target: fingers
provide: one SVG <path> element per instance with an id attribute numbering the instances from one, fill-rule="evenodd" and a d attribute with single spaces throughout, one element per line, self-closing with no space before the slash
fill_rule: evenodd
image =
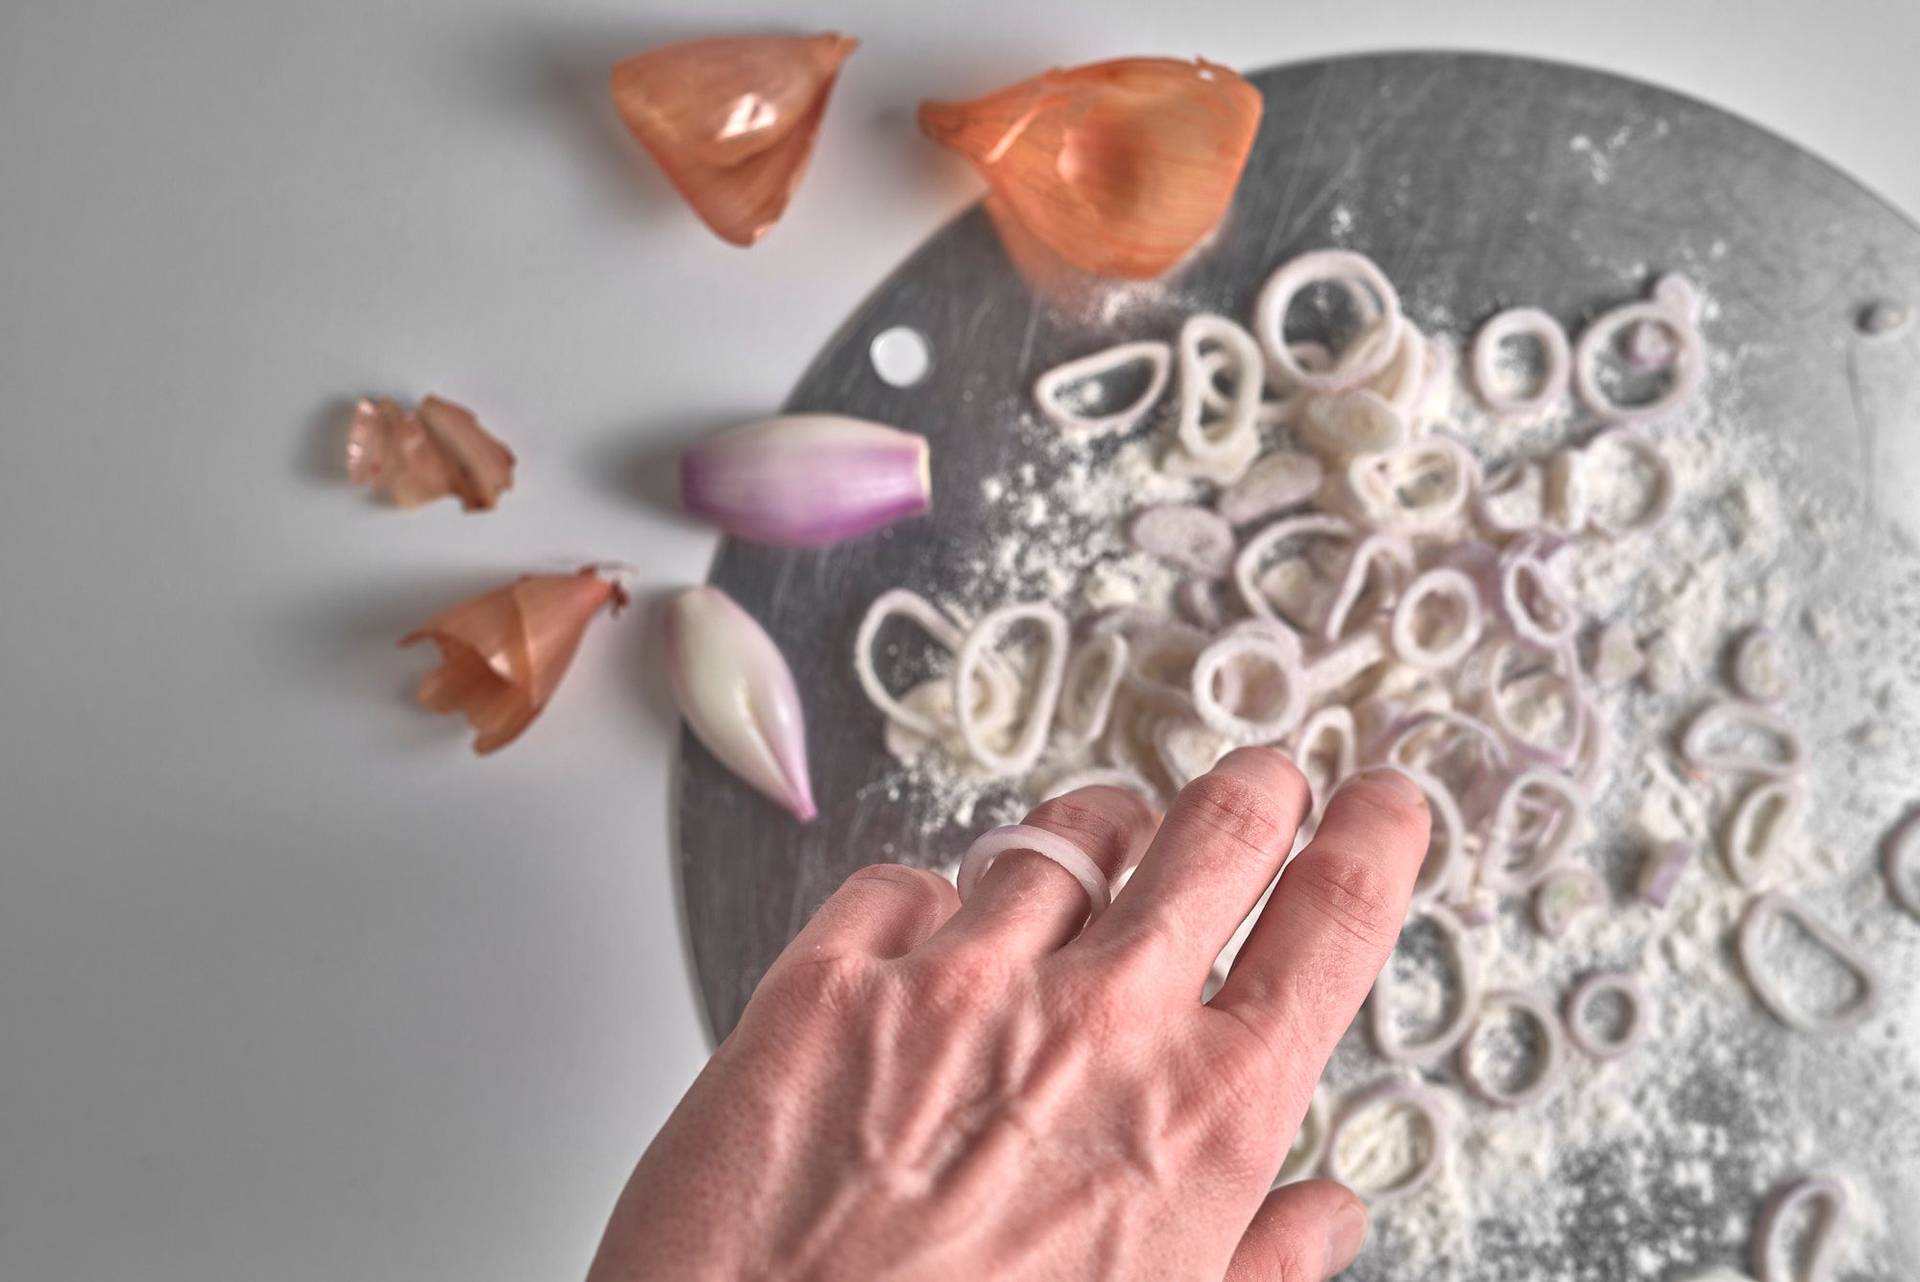
<path id="1" fill-rule="evenodd" d="M 1088 942 L 1163 934 L 1170 937 L 1173 954 L 1190 974 L 1172 977 L 1197 992 L 1213 961 L 1281 867 L 1310 804 L 1309 789 L 1300 771 L 1281 752 L 1261 747 L 1243 747 L 1228 754 L 1213 769 L 1180 790 L 1141 864 L 1109 912 L 1087 932 Z"/>
<path id="2" fill-rule="evenodd" d="M 1366 1209 L 1356 1196 L 1340 1184 L 1327 1180 L 1310 1180 L 1284 1186 L 1269 1193 L 1248 1228 L 1229 1266 L 1225 1282 L 1325 1282 L 1352 1264 L 1364 1244 L 1368 1222 Z"/>
<path id="3" fill-rule="evenodd" d="M 856 870 L 827 900 L 776 961 L 861 954 L 882 958 L 900 957 L 926 941 L 959 907 L 957 892 L 943 876 L 927 870 L 892 864 L 875 864 Z"/>
<path id="4" fill-rule="evenodd" d="M 1374 770 L 1349 780 L 1332 798 L 1315 837 L 1281 877 L 1213 1003 L 1260 1029 L 1287 1030 L 1287 1042 L 1311 1057 L 1315 1075 L 1361 1005 L 1395 945 L 1428 843 L 1429 821 L 1426 803 L 1416 784 L 1396 770 Z"/>
<path id="5" fill-rule="evenodd" d="M 1010 850 L 997 858 L 933 946 L 990 938 L 994 947 L 1035 955 L 1055 950 L 1070 939 L 1088 918 L 1088 891 L 1056 861 L 1030 851 Z M 1094 785 L 1046 801 L 1030 813 L 1025 823 L 1066 839 L 1090 857 L 1110 881 L 1153 835 L 1155 816 L 1145 800 L 1130 790 Z"/>

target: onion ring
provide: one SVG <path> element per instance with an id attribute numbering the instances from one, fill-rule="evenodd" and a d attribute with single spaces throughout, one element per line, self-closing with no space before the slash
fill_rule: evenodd
<path id="1" fill-rule="evenodd" d="M 1244 437 L 1257 437 L 1257 423 L 1265 377 L 1260 348 L 1254 337 L 1234 321 L 1215 314 L 1190 315 L 1180 329 L 1177 346 L 1180 377 L 1176 438 L 1191 459 L 1216 465 L 1245 451 Z M 1207 390 L 1215 388 L 1214 377 L 1217 367 L 1201 360 L 1202 345 L 1211 342 L 1238 368 L 1238 377 L 1226 412 L 1211 430 L 1204 421 L 1208 405 Z"/>
<path id="2" fill-rule="evenodd" d="M 1738 884 L 1749 889 L 1762 889 L 1772 865 L 1784 846 L 1782 838 L 1805 811 L 1807 799 L 1805 786 L 1797 775 L 1757 782 L 1738 802 L 1726 827 L 1722 849 L 1728 872 Z"/>
<path id="3" fill-rule="evenodd" d="M 1705 348 L 1692 313 L 1698 304 L 1690 285 L 1683 278 L 1669 276 L 1656 283 L 1652 300 L 1627 304 L 1602 314 L 1582 331 L 1574 352 L 1573 382 L 1581 400 L 1598 416 L 1609 421 L 1640 421 L 1655 418 L 1687 400 L 1705 379 Z M 1674 340 L 1668 388 L 1648 401 L 1627 406 L 1611 399 L 1599 383 L 1599 360 L 1624 328 L 1643 322 L 1653 322 L 1665 328 Z"/>
<path id="4" fill-rule="evenodd" d="M 1736 938 L 1737 953 L 1749 984 L 1759 1001 L 1782 1023 L 1803 1032 L 1830 1031 L 1856 1024 L 1869 1016 L 1878 1004 L 1879 978 L 1864 955 L 1848 939 L 1812 915 L 1802 903 L 1780 891 L 1768 891 L 1753 898 L 1742 918 Z M 1805 933 L 1858 978 L 1859 995 L 1839 1009 L 1827 1012 L 1812 1012 L 1798 1005 L 1776 981 L 1764 965 L 1761 950 L 1761 934 L 1768 920 L 1777 917 L 1794 919 Z"/>
<path id="5" fill-rule="evenodd" d="M 1398 293 L 1378 266 L 1361 254 L 1343 250 L 1321 250 L 1300 255 L 1279 267 L 1264 285 L 1255 303 L 1254 326 L 1276 381 L 1314 392 L 1338 391 L 1355 386 L 1383 370 L 1394 355 L 1403 321 Z M 1364 325 L 1358 337 L 1334 357 L 1332 367 L 1324 371 L 1307 370 L 1285 336 L 1286 316 L 1295 297 L 1306 288 L 1320 282 L 1337 283 L 1347 290 Z"/>
<path id="6" fill-rule="evenodd" d="M 1391 992 L 1388 969 L 1382 970 L 1366 1003 L 1369 1035 L 1377 1053 L 1388 1061 L 1416 1066 L 1428 1066 L 1442 1059 L 1459 1044 L 1473 1023 L 1480 1004 L 1481 984 L 1478 970 L 1466 945 L 1464 928 L 1457 915 L 1441 904 L 1416 905 L 1410 912 L 1409 921 L 1418 916 L 1432 923 L 1440 937 L 1442 957 L 1450 959 L 1458 990 L 1456 1008 L 1436 1034 L 1416 1042 L 1404 1042 L 1394 1035 L 1384 996 Z"/>
<path id="7" fill-rule="evenodd" d="M 1648 1032 L 1647 999 L 1644 987 L 1638 976 L 1626 971 L 1604 971 L 1591 974 L 1576 984 L 1567 997 L 1564 1010 L 1565 1027 L 1568 1038 L 1582 1051 L 1594 1059 L 1611 1060 L 1623 1056 L 1642 1042 Z M 1595 1033 L 1587 1017 L 1588 1009 L 1595 999 L 1608 994 L 1617 995 L 1627 1006 L 1626 1024 L 1617 1036 L 1605 1039 Z"/>
<path id="8" fill-rule="evenodd" d="M 1882 867 L 1889 891 L 1894 901 L 1916 918 L 1920 918 L 1920 807 L 1916 807 L 1888 834 L 1883 843 Z"/>
<path id="9" fill-rule="evenodd" d="M 1560 1021 L 1551 1006 L 1540 998 L 1519 990 L 1500 989 L 1490 991 L 1484 996 L 1473 1024 L 1460 1042 L 1456 1058 L 1458 1073 L 1468 1089 L 1484 1101 L 1497 1107 L 1512 1108 L 1540 1099 L 1556 1085 L 1564 1052 Z M 1483 1073 L 1473 1050 L 1474 1035 L 1486 1021 L 1490 1012 L 1501 1007 L 1521 1013 L 1537 1026 L 1541 1039 L 1535 1072 L 1522 1085 L 1510 1089 L 1499 1085 Z"/>
<path id="10" fill-rule="evenodd" d="M 1243 744 L 1273 743 L 1289 734 L 1305 716 L 1308 688 L 1299 640 L 1285 625 L 1266 623 L 1259 626 L 1238 626 L 1207 646 L 1195 659 L 1192 670 L 1191 694 L 1194 711 L 1209 730 Z M 1263 718 L 1246 717 L 1225 707 L 1216 690 L 1216 679 L 1230 661 L 1244 657 L 1263 659 L 1281 675 L 1283 696 L 1276 709 Z"/>
<path id="11" fill-rule="evenodd" d="M 1166 342 L 1149 340 L 1124 343 L 1065 363 L 1043 373 L 1034 385 L 1034 398 L 1044 416 L 1064 432 L 1084 438 L 1095 438 L 1123 434 L 1133 429 L 1161 398 L 1169 380 L 1172 366 L 1172 350 Z M 1077 382 L 1096 379 L 1142 360 L 1149 366 L 1148 385 L 1134 401 L 1113 413 L 1090 416 L 1070 407 L 1060 398 L 1063 391 Z"/>
<path id="12" fill-rule="evenodd" d="M 1802 764 L 1802 747 L 1797 733 L 1792 726 L 1774 714 L 1758 707 L 1732 700 L 1721 700 L 1700 710 L 1687 725 L 1681 737 L 1681 754 L 1689 764 L 1700 770 L 1721 770 L 1777 777 L 1790 774 Z M 1724 725 L 1734 728 L 1748 728 L 1770 737 L 1780 752 L 1773 758 L 1750 755 L 1736 748 L 1717 749 L 1713 745 L 1716 734 Z"/>
<path id="13" fill-rule="evenodd" d="M 1566 397 L 1572 372 L 1572 350 L 1565 330 L 1555 318 L 1539 308 L 1519 307 L 1499 312 L 1483 324 L 1475 336 L 1471 350 L 1471 365 L 1474 382 L 1483 402 L 1497 415 L 1514 417 L 1545 413 Z M 1540 345 L 1546 366 L 1535 391 L 1524 394 L 1503 393 L 1499 388 L 1497 360 L 1500 345 L 1508 338 L 1531 337 Z"/>
<path id="14" fill-rule="evenodd" d="M 1565 935 L 1575 917 L 1583 910 L 1599 906 L 1606 898 L 1605 885 L 1592 869 L 1580 864 L 1569 864 L 1549 869 L 1534 886 L 1532 894 L 1532 914 L 1537 927 L 1548 939 L 1560 939 Z"/>
<path id="15" fill-rule="evenodd" d="M 1084 850 L 1068 839 L 1052 832 L 1025 824 L 1017 824 L 994 828 L 982 834 L 971 844 L 961 860 L 957 877 L 957 890 L 963 904 L 976 891 L 982 878 L 999 855 L 1009 851 L 1030 851 L 1056 863 L 1079 883 L 1086 892 L 1090 907 L 1085 924 L 1092 924 L 1109 905 L 1111 893 L 1107 876 Z"/>
<path id="16" fill-rule="evenodd" d="M 1843 1253 L 1849 1202 L 1846 1186 L 1834 1176 L 1817 1175 L 1806 1177 L 1775 1193 L 1768 1201 L 1757 1221 L 1752 1242 L 1752 1266 L 1759 1282 L 1831 1282 Z M 1789 1255 L 1789 1216 L 1803 1204 L 1817 1199 L 1825 1201 L 1828 1209 L 1813 1231 L 1805 1272 L 1796 1272 L 1790 1264 L 1774 1265 Z"/>
<path id="17" fill-rule="evenodd" d="M 1107 727 L 1115 697 L 1129 662 L 1130 646 L 1125 636 L 1116 631 L 1092 637 L 1074 650 L 1065 669 L 1057 716 L 1068 725 L 1055 727 L 1056 736 L 1072 746 L 1087 746 L 1098 740 Z M 1098 672 L 1098 680 L 1089 684 L 1087 675 L 1090 670 Z"/>
<path id="18" fill-rule="evenodd" d="M 1020 774 L 1032 769 L 1044 749 L 1062 688 L 1069 644 L 1067 619 L 1058 608 L 1046 603 L 1005 605 L 985 614 L 967 635 L 958 651 L 954 672 L 956 714 L 960 735 L 974 761 L 1000 774 Z M 1028 620 L 1042 627 L 1048 643 L 1030 699 L 1026 721 L 1011 750 L 1003 753 L 987 746 L 984 729 L 970 702 L 960 698 L 994 642 L 1009 625 Z"/>
<path id="19" fill-rule="evenodd" d="M 1403 1198 L 1425 1186 L 1437 1173 L 1443 1161 L 1447 1130 L 1438 1096 L 1426 1086 L 1392 1078 L 1354 1093 L 1343 1102 L 1330 1129 L 1325 1167 L 1326 1174 L 1376 1206 Z M 1429 1141 L 1424 1157 L 1392 1183 L 1382 1186 L 1365 1186 L 1357 1180 L 1357 1172 L 1340 1160 L 1340 1139 L 1362 1114 L 1373 1108 L 1397 1104 L 1408 1108 L 1424 1122 Z"/>
<path id="20" fill-rule="evenodd" d="M 1553 770 L 1530 768 L 1513 775 L 1498 797 L 1480 863 L 1480 881 L 1497 891 L 1518 890 L 1538 882 L 1542 875 L 1561 861 L 1587 811 L 1586 799 L 1571 779 Z M 1526 845 L 1522 825 L 1529 790 L 1548 793 L 1554 810 L 1543 824 L 1535 840 Z M 1518 847 L 1523 857 L 1518 863 L 1509 862 L 1503 857 Z"/>

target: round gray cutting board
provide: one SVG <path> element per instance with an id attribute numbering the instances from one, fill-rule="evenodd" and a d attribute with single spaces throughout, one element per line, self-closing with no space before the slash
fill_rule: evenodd
<path id="1" fill-rule="evenodd" d="M 931 440 L 936 508 L 930 518 L 824 551 L 776 550 L 728 540 L 711 577 L 762 622 L 788 656 L 805 699 L 818 821 L 804 827 L 733 779 L 689 736 L 677 781 L 679 870 L 693 957 L 714 1034 L 730 1031 L 764 969 L 830 891 L 854 868 L 883 859 L 939 866 L 963 849 L 971 830 L 939 827 L 871 785 L 890 770 L 878 716 L 860 693 L 850 664 L 853 632 L 872 597 L 899 584 L 936 596 L 954 584 L 991 515 L 980 481 L 1034 456 L 1033 439 L 1015 428 L 1038 371 L 1123 338 L 1170 335 L 1180 317 L 1200 309 L 1244 317 L 1271 267 L 1305 250 L 1341 243 L 1372 256 L 1399 287 L 1415 317 L 1446 311 L 1457 334 L 1500 307 L 1528 302 L 1570 318 L 1636 297 L 1663 267 L 1681 266 L 1721 308 L 1708 338 L 1716 346 L 1759 343 L 1778 357 L 1738 371 L 1747 430 L 1803 437 L 1817 446 L 1801 482 L 1858 511 L 1912 522 L 1920 485 L 1920 439 L 1891 425 L 1920 395 L 1920 346 L 1909 329 L 1863 378 L 1854 326 L 1859 307 L 1875 299 L 1920 300 L 1920 232 L 1898 212 L 1827 164 L 1753 125 L 1681 96 L 1604 74 L 1526 60 L 1455 54 L 1399 54 L 1282 66 L 1251 77 L 1266 97 L 1265 116 L 1231 213 L 1216 239 L 1162 290 L 1137 290 L 1097 317 L 1063 313 L 1035 300 L 978 208 L 956 220 L 912 256 L 837 333 L 799 382 L 787 409 L 844 413 L 921 431 Z M 891 388 L 876 375 L 868 349 L 875 335 L 900 324 L 924 333 L 934 354 L 930 375 L 911 388 Z M 1568 1247 L 1594 1276 L 1631 1277 L 1628 1233 L 1617 1243 L 1590 1236 Z"/>

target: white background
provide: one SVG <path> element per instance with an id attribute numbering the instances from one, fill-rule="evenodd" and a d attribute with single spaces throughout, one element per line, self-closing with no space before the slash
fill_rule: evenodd
<path id="1" fill-rule="evenodd" d="M 30 1282 L 570 1278 L 582 1272 L 617 1186 L 706 1053 L 680 939 L 663 804 L 671 743 L 643 610 L 596 631 L 550 713 L 499 758 L 475 761 L 456 726 L 407 702 L 426 657 L 392 642 L 440 606 L 523 571 L 623 557 L 651 590 L 702 578 L 713 540 L 654 509 L 651 462 L 691 433 L 774 408 L 845 313 L 975 190 L 962 168 L 915 137 L 910 112 L 920 94 L 970 95 L 1052 64 L 1137 52 L 1201 54 L 1248 67 L 1337 51 L 1438 46 L 1523 51 L 1617 69 L 1688 91 L 1753 117 L 1835 160 L 1909 209 L 1920 208 L 1920 156 L 1911 143 L 1920 10 L 1904 0 L 1250 3 L 916 4 L 614 6 L 558 1 L 11 0 L 0 14 L 0 1278 Z M 785 222 L 748 254 L 710 238 L 619 131 L 602 86 L 618 55 L 660 40 L 717 31 L 838 27 L 865 41 L 840 83 L 812 171 Z M 356 394 L 430 391 L 470 402 L 521 454 L 521 483 L 495 515 L 465 517 L 450 503 L 410 516 L 371 506 L 337 475 L 340 410 Z"/>

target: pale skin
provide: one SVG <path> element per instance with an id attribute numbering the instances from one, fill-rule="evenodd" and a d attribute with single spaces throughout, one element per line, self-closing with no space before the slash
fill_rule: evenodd
<path id="1" fill-rule="evenodd" d="M 589 1282 L 720 1279 L 1042 1280 L 1322 1282 L 1351 1264 L 1367 1233 L 1365 1206 L 1340 1184 L 1312 1179 L 1268 1192 L 1335 1043 L 1350 1024 L 1394 945 L 1427 844 L 1428 816 L 1418 788 L 1391 770 L 1359 775 L 1330 798 L 1314 838 L 1286 869 L 1220 991 L 1206 1004 L 1200 998 L 1213 959 L 1283 865 L 1312 800 L 1300 772 L 1278 751 L 1243 747 L 1181 792 L 1160 824 L 1135 794 L 1094 787 L 1042 804 L 1027 821 L 1074 841 L 1112 875 L 1145 845 L 1136 873 L 1090 926 L 1086 891 L 1054 862 L 1027 851 L 1002 855 L 963 907 L 950 883 L 926 871 L 885 864 L 855 872 L 772 965 L 739 1021 L 639 1162 L 612 1216 Z"/>

